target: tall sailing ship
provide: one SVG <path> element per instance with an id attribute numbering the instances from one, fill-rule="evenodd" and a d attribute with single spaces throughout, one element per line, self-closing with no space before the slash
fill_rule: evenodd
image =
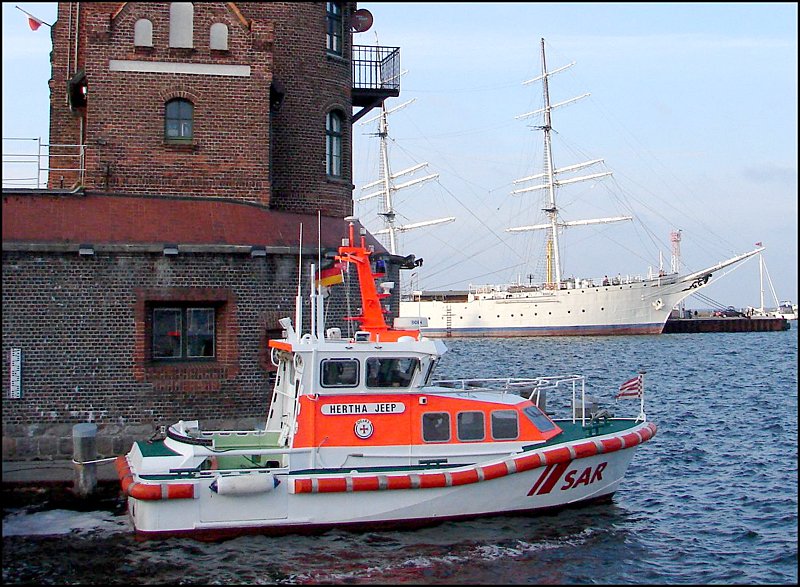
<path id="1" fill-rule="evenodd" d="M 516 117 L 521 118 L 543 115 L 544 172 L 516 180 L 515 185 L 535 180 L 541 183 L 515 190 L 513 194 L 541 191 L 545 194 L 544 208 L 548 221 L 544 223 L 508 228 L 508 232 L 547 230 L 545 278 L 541 283 L 471 286 L 468 292 L 432 292 L 414 291 L 400 303 L 400 316 L 418 316 L 427 321 L 420 330 L 428 337 L 660 334 L 673 308 L 689 296 L 712 282 L 712 275 L 761 251 L 761 247 L 698 271 L 682 274 L 677 263 L 673 263 L 669 271 L 651 271 L 645 276 L 616 276 L 609 279 L 564 277 L 559 240 L 564 229 L 583 226 L 631 221 L 630 215 L 580 220 L 566 220 L 561 217 L 556 198 L 559 187 L 583 181 L 601 179 L 612 172 L 601 172 L 570 178 L 573 172 L 591 167 L 604 161 L 601 159 L 555 168 L 551 146 L 551 110 L 579 100 L 588 94 L 554 104 L 550 103 L 549 78 L 575 63 L 548 72 L 545 55 L 545 42 L 541 39 L 541 75 L 524 83 L 543 82 L 544 108 Z"/>

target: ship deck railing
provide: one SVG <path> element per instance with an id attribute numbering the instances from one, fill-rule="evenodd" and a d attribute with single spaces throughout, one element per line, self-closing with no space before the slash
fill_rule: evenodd
<path id="1" fill-rule="evenodd" d="M 435 386 L 460 392 L 477 392 L 482 391 L 518 395 L 530 400 L 551 417 L 556 414 L 568 414 L 572 422 L 580 422 L 585 425 L 599 409 L 597 399 L 586 393 L 585 377 L 581 375 L 565 375 L 530 378 L 483 378 L 438 380 L 433 382 Z"/>
<path id="2" fill-rule="evenodd" d="M 554 284 L 541 283 L 537 284 L 508 283 L 504 284 L 469 284 L 467 293 L 475 295 L 498 293 L 512 294 L 519 293 L 551 292 L 557 289 L 584 289 L 633 284 L 648 281 L 669 280 L 678 274 L 658 272 L 645 275 L 635 274 L 608 276 L 597 278 L 576 278 L 572 277 L 562 280 L 559 287 Z"/>

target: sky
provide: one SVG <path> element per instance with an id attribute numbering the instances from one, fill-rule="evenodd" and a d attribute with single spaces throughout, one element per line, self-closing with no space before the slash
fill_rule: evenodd
<path id="1" fill-rule="evenodd" d="M 456 222 L 401 233 L 398 252 L 424 259 L 422 267 L 402 274 L 405 289 L 464 289 L 470 284 L 524 282 L 544 276 L 543 233 L 507 233 L 505 228 L 542 222 L 543 192 L 512 195 L 513 181 L 539 171 L 543 160 L 541 118 L 515 119 L 542 106 L 541 83 L 523 84 L 541 73 L 540 39 L 544 38 L 549 71 L 575 62 L 574 66 L 550 78 L 551 104 L 589 93 L 589 97 L 552 111 L 553 159 L 557 168 L 599 158 L 604 162 L 583 172 L 613 171 L 612 177 L 558 188 L 557 205 L 563 221 L 631 214 L 633 221 L 565 229 L 560 236 L 563 275 L 598 279 L 606 275 L 642 275 L 671 265 L 670 232 L 681 230 L 680 259 L 682 270 L 698 270 L 764 244 L 762 273 L 757 256 L 738 265 L 685 304 L 690 308 L 759 306 L 763 284 L 765 307 L 774 306 L 774 297 L 797 302 L 798 231 L 797 160 L 797 3 L 420 3 L 360 2 L 374 17 L 370 30 L 354 34 L 354 44 L 399 47 L 403 72 L 400 97 L 386 101 L 389 110 L 414 100 L 389 116 L 390 167 L 393 174 L 419 163 L 428 163 L 426 170 L 396 180 L 396 184 L 420 175 L 438 173 L 437 179 L 395 192 L 394 205 L 399 224 L 455 215 Z M 8 142 L 6 138 L 48 138 L 50 29 L 31 30 L 18 6 L 50 24 L 55 21 L 56 3 L 3 3 L 3 159 L 31 142 Z M 354 198 L 364 195 L 360 187 L 379 178 L 377 129 L 373 110 L 354 125 Z M 372 231 L 383 227 L 377 213 L 382 202 L 377 198 L 355 205 L 356 213 Z"/>

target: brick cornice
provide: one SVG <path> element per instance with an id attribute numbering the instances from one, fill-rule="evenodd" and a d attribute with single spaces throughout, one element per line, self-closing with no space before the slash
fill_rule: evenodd
<path id="1" fill-rule="evenodd" d="M 2 238 L 4 246 L 20 248 L 26 245 L 73 246 L 83 243 L 90 243 L 96 246 L 146 246 L 168 243 L 178 244 L 184 251 L 205 252 L 209 246 L 217 252 L 249 252 L 249 247 L 255 245 L 264 246 L 276 253 L 296 251 L 302 223 L 304 245 L 317 247 L 317 214 L 303 214 L 278 211 L 254 204 L 219 198 L 144 196 L 133 195 L 74 194 L 40 192 L 25 194 L 4 191 L 2 206 Z M 341 218 L 321 216 L 321 246 L 336 248 L 347 233 L 347 222 Z M 379 253 L 385 250 L 375 238 L 368 235 L 368 241 Z"/>

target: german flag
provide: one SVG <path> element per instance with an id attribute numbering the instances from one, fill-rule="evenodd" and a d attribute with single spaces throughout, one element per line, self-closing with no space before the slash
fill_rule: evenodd
<path id="1" fill-rule="evenodd" d="M 338 262 L 329 268 L 321 270 L 317 275 L 316 284 L 320 286 L 328 287 L 334 285 L 344 282 L 343 275 L 344 264 Z"/>

